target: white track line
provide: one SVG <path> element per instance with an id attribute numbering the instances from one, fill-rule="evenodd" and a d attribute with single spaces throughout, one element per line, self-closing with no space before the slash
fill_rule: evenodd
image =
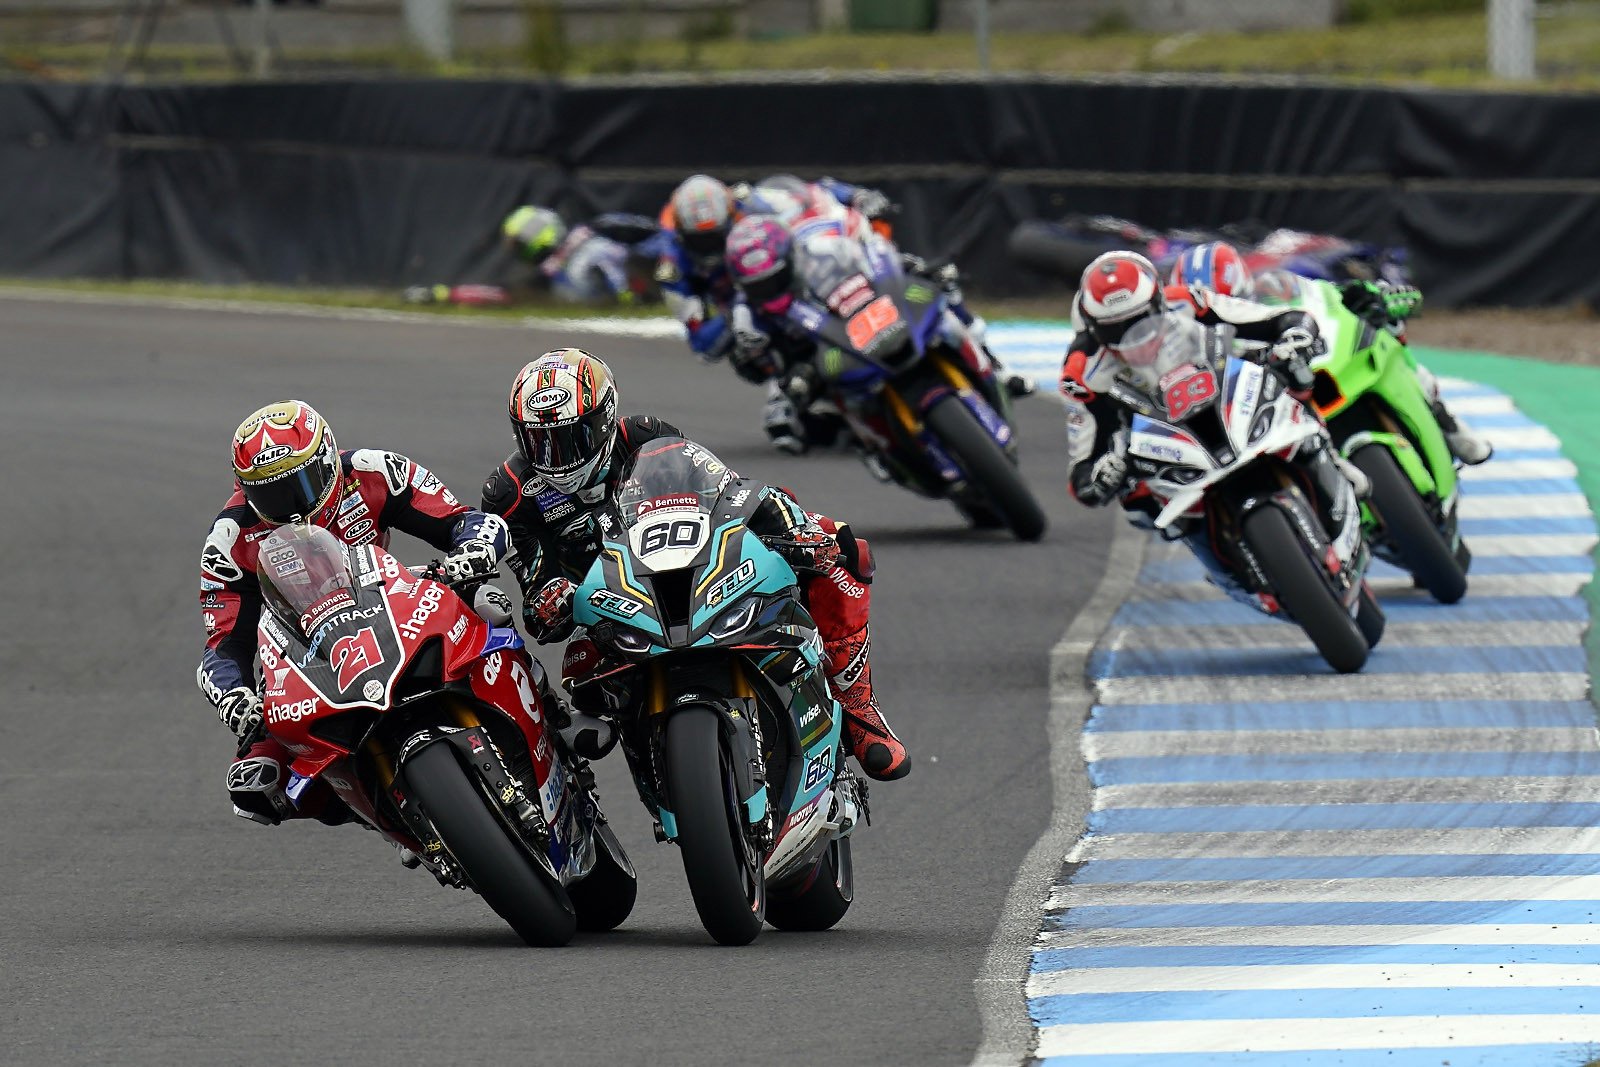
<path id="1" fill-rule="evenodd" d="M 1057 887 L 1046 904 L 1048 912 L 1087 906 L 1202 904 L 1465 902 L 1480 901 L 1600 901 L 1600 875 L 1556 875 L 1552 876 L 1490 876 L 1363 878 L 1312 880 L 1244 880 L 1184 882 L 1068 884 Z M 1600 975 L 1600 963 L 1593 965 L 1593 972 Z"/>
<path id="2" fill-rule="evenodd" d="M 1600 946 L 1600 924 L 1507 924 L 1501 925 L 1477 924 L 1449 925 L 1346 925 L 1251 927 L 1079 928 L 1043 931 L 1039 946 L 1044 949 L 1173 946 L 1285 947 L 1318 946 L 1385 947 L 1399 945 L 1591 945 Z"/>
<path id="3" fill-rule="evenodd" d="M 1290 807 L 1301 805 L 1370 804 L 1600 803 L 1600 776 L 1575 777 L 1552 775 L 1509 777 L 1428 777 L 1241 781 L 1205 781 L 1138 784 L 1101 785 L 1094 793 L 1095 809 L 1193 807 L 1244 805 L 1276 805 Z"/>
<path id="4" fill-rule="evenodd" d="M 1216 755 L 1264 755 L 1294 753 L 1378 753 L 1468 751 L 1489 752 L 1594 751 L 1597 733 L 1593 727 L 1565 727 L 1515 728 L 1475 727 L 1461 728 L 1417 727 L 1386 729 L 1218 730 L 1126 731 L 1085 731 L 1083 748 L 1089 760 L 1129 757 Z"/>
<path id="5" fill-rule="evenodd" d="M 1036 1055 L 1042 1058 L 1111 1054 L 1156 1055 L 1165 1053 L 1306 1051 L 1313 1050 L 1374 1050 L 1373 1064 L 1382 1064 L 1381 1051 L 1405 1048 L 1500 1046 L 1559 1043 L 1588 1044 L 1600 1042 L 1600 1015 L 1506 1015 L 1502 1016 L 1412 1016 L 1355 1018 L 1303 1018 L 1260 1020 L 1200 1020 L 1072 1025 L 1042 1028 Z M 1514 1046 L 1506 1048 L 1506 1064 L 1519 1063 Z"/>
<path id="6" fill-rule="evenodd" d="M 1306 856 L 1441 855 L 1600 855 L 1600 828 L 1554 827 L 1471 827 L 1418 829 L 1237 831 L 1172 833 L 1166 832 L 1098 834 L 1082 838 L 1067 857 L 1068 863 L 1102 859 L 1231 858 Z M 1600 923 L 1593 928 L 1600 934 Z"/>

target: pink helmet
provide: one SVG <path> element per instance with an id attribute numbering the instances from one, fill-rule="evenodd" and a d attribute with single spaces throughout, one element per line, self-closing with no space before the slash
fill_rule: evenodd
<path id="1" fill-rule="evenodd" d="M 791 234 L 781 223 L 769 216 L 749 216 L 737 222 L 729 233 L 726 245 L 727 268 L 732 279 L 753 306 L 767 314 L 783 314 L 793 301 L 792 285 L 794 277 Z"/>

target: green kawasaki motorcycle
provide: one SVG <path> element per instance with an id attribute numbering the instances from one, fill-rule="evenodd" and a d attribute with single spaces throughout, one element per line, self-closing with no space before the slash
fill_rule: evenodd
<path id="1" fill-rule="evenodd" d="M 1465 594 L 1471 555 L 1458 530 L 1459 483 L 1456 463 L 1415 373 L 1413 357 L 1405 345 L 1388 330 L 1375 327 L 1345 307 L 1339 289 L 1328 282 L 1300 279 L 1298 305 L 1315 317 L 1327 346 L 1326 354 L 1314 361 L 1313 407 L 1325 419 L 1334 443 L 1371 481 L 1373 491 L 1363 506 L 1364 531 L 1376 555 L 1411 572 L 1416 582 L 1441 603 L 1455 603 Z"/>

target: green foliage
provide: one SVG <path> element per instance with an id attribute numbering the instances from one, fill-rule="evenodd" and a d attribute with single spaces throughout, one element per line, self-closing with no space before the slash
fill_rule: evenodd
<path id="1" fill-rule="evenodd" d="M 1391 19 L 1432 15 L 1481 12 L 1485 5 L 1483 0 L 1346 0 L 1340 21 L 1351 24 L 1386 21 Z"/>
<path id="2" fill-rule="evenodd" d="M 558 0 L 524 0 L 525 18 L 524 57 L 528 67 L 548 75 L 559 75 L 567 71 L 573 59 L 573 53 L 565 34 L 565 20 Z"/>

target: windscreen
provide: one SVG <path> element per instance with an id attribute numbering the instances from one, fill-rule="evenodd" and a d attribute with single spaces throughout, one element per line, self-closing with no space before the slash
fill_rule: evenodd
<path id="1" fill-rule="evenodd" d="M 681 438 L 663 438 L 648 443 L 637 454 L 619 482 L 617 505 L 624 527 L 631 527 L 654 512 L 669 509 L 695 509 L 709 514 L 722 488 L 737 477 L 709 449 Z"/>
<path id="2" fill-rule="evenodd" d="M 330 533 L 318 527 L 300 524 L 280 526 L 259 544 L 257 571 L 263 595 L 268 606 L 282 622 L 305 637 L 320 623 L 336 611 L 356 606 L 356 591 L 346 547 Z"/>
<path id="3" fill-rule="evenodd" d="M 836 314 L 848 315 L 856 309 L 841 310 L 858 292 L 870 295 L 869 268 L 860 242 L 838 235 L 820 234 L 802 241 L 796 250 L 796 268 L 804 289 Z"/>

